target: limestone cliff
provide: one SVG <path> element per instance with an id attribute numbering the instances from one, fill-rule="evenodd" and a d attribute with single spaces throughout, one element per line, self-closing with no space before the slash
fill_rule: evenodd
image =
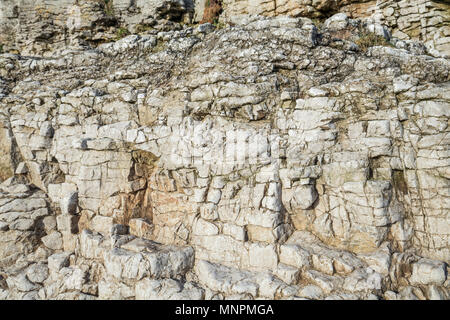
<path id="1" fill-rule="evenodd" d="M 192 25 L 207 3 L 182 1 L 23 1 L 3 0 L 0 23 L 3 51 L 0 55 L 0 178 L 5 181 L 0 186 L 0 299 L 302 299 L 450 299 L 449 139 L 450 93 L 448 49 L 448 4 L 417 0 L 418 10 L 404 1 L 310 1 L 264 2 L 268 9 L 257 2 L 224 1 L 216 24 Z"/>

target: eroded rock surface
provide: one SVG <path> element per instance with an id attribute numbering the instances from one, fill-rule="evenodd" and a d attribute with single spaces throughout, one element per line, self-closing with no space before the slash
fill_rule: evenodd
<path id="1" fill-rule="evenodd" d="M 395 37 L 391 29 L 375 19 L 351 19 L 344 13 L 327 18 L 319 30 L 309 18 L 233 16 L 233 25 L 218 29 L 210 24 L 130 35 L 114 42 L 87 42 L 60 49 L 45 48 L 46 57 L 0 54 L 0 114 L 5 145 L 5 160 L 14 176 L 0 184 L 0 298 L 13 299 L 449 299 L 450 228 L 449 205 L 449 61 L 441 55 L 432 55 L 424 44 Z M 170 6 L 171 21 L 182 19 L 179 12 L 191 12 L 178 2 Z M 363 38 L 376 36 L 384 42 L 367 45 Z M 41 52 L 34 43 L 23 52 Z M 128 2 L 113 1 L 116 9 Z"/>

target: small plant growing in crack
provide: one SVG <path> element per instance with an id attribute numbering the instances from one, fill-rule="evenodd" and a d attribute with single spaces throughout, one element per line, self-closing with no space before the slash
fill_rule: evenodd
<path id="1" fill-rule="evenodd" d="M 117 29 L 116 34 L 116 40 L 119 40 L 131 34 L 129 30 L 123 27 L 121 27 Z"/>

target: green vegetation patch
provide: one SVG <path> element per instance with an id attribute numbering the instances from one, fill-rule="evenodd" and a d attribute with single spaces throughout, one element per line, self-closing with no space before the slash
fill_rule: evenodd
<path id="1" fill-rule="evenodd" d="M 131 34 L 129 30 L 127 28 L 121 27 L 117 29 L 116 34 L 116 40 L 119 40 Z"/>
<path id="2" fill-rule="evenodd" d="M 114 16 L 114 10 L 113 1 L 111 0 L 96 0 L 103 8 L 106 15 L 110 16 Z"/>

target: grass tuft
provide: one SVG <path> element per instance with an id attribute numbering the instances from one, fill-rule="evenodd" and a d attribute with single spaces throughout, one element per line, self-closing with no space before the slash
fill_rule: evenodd
<path id="1" fill-rule="evenodd" d="M 360 32 L 359 35 L 358 39 L 354 41 L 363 52 L 366 52 L 370 47 L 377 46 L 393 46 L 382 36 L 376 35 L 375 33 L 365 32 Z"/>
<path id="2" fill-rule="evenodd" d="M 204 11 L 202 21 L 201 19 L 200 24 L 207 23 L 218 24 L 218 19 L 222 11 L 222 1 L 220 0 L 207 0 Z"/>
<path id="3" fill-rule="evenodd" d="M 116 40 L 119 40 L 131 34 L 129 30 L 123 27 L 121 27 L 117 29 L 116 34 Z"/>

